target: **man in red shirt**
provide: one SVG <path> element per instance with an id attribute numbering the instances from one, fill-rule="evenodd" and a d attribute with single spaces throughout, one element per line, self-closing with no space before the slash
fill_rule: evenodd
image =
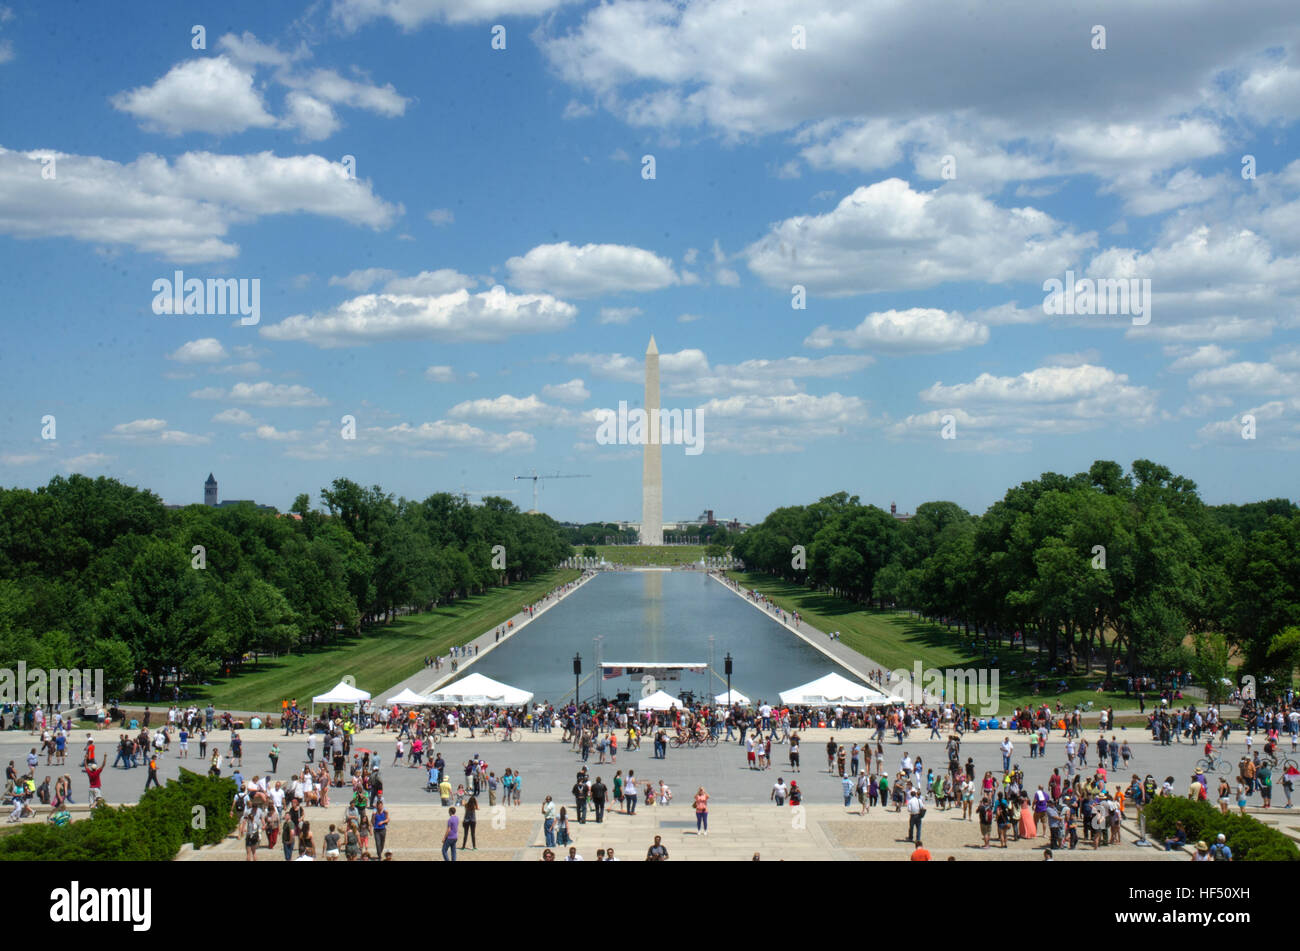
<path id="1" fill-rule="evenodd" d="M 101 784 L 101 776 L 106 764 L 106 760 L 96 768 L 93 761 L 88 762 L 83 768 L 89 777 L 90 795 L 90 804 L 93 809 L 96 802 L 103 799 Z"/>
<path id="2" fill-rule="evenodd" d="M 910 860 L 915 862 L 918 861 L 931 861 L 931 853 L 923 847 L 922 843 L 918 838 L 915 850 L 911 853 Z"/>

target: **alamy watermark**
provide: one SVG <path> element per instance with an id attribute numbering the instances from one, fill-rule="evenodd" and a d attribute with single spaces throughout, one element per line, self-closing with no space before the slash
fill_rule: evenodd
<path id="1" fill-rule="evenodd" d="M 961 706 L 978 707 L 982 715 L 989 716 L 998 713 L 1000 674 L 998 669 L 977 668 L 955 669 L 925 668 L 918 659 L 911 669 L 897 668 L 889 672 L 889 688 L 910 702 L 923 703 L 936 700 Z"/>
<path id="2" fill-rule="evenodd" d="M 241 315 L 240 323 L 246 326 L 259 324 L 260 320 L 260 278 L 209 278 L 205 281 L 197 278 L 185 278 L 182 271 L 175 271 L 172 279 L 160 278 L 154 281 L 151 288 L 156 294 L 152 302 L 153 313 L 157 315 Z"/>
<path id="3" fill-rule="evenodd" d="M 684 445 L 686 456 L 699 455 L 703 450 L 703 409 L 667 410 L 661 408 L 648 411 L 641 408 L 628 409 L 627 401 L 620 401 L 617 411 L 608 408 L 596 410 L 596 418 L 600 420 L 595 439 L 599 445 Z"/>
<path id="4" fill-rule="evenodd" d="M 1074 271 L 1067 270 L 1064 282 L 1052 277 L 1043 283 L 1042 288 L 1047 294 L 1043 301 L 1043 312 L 1048 315 L 1098 315 L 1131 316 L 1133 326 L 1143 326 L 1151 322 L 1151 278 L 1081 278 L 1076 280 Z"/>
<path id="5" fill-rule="evenodd" d="M 19 660 L 17 670 L 0 667 L 0 704 L 71 707 L 98 707 L 104 704 L 104 669 L 58 669 L 28 668 L 25 662 Z"/>

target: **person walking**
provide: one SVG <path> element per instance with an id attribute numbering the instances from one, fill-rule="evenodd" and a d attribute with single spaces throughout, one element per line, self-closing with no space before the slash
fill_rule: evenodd
<path id="1" fill-rule="evenodd" d="M 694 799 L 697 825 L 697 835 L 708 836 L 708 805 L 709 797 L 702 785 L 698 789 Z"/>
<path id="2" fill-rule="evenodd" d="M 268 755 L 271 762 L 271 774 L 276 774 L 278 767 L 278 762 L 280 755 L 280 750 L 277 743 L 273 742 Z"/>
<path id="3" fill-rule="evenodd" d="M 456 862 L 456 851 L 459 834 L 459 819 L 456 813 L 456 808 L 453 806 L 449 808 L 449 813 L 441 849 L 443 860 Z"/>
<path id="4" fill-rule="evenodd" d="M 388 830 L 389 817 L 385 806 L 381 800 L 373 815 L 372 825 L 376 846 L 376 858 L 381 859 L 383 854 Z"/>
<path id="5" fill-rule="evenodd" d="M 597 776 L 595 782 L 592 784 L 590 792 L 595 811 L 595 821 L 598 823 L 603 823 L 603 817 L 608 789 L 603 782 L 600 776 Z"/>

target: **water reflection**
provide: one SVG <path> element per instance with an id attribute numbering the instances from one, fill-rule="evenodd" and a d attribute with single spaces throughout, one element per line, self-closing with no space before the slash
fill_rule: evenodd
<path id="1" fill-rule="evenodd" d="M 732 688 L 754 699 L 777 700 L 777 693 L 819 677 L 832 670 L 851 676 L 847 671 L 706 576 L 691 572 L 616 572 L 600 575 L 468 668 L 492 678 L 533 691 L 539 699 L 558 703 L 572 697 L 574 685 L 571 661 L 576 651 L 583 655 L 583 698 L 590 698 L 597 688 L 609 698 L 624 690 L 636 698 L 641 695 L 641 678 L 625 676 L 602 681 L 598 672 L 594 678 L 593 638 L 600 635 L 600 658 L 607 663 L 709 663 L 709 637 L 713 635 L 716 672 L 683 672 L 679 681 L 659 684 L 672 696 L 686 689 L 699 696 L 720 694 L 727 688 L 721 660 L 728 651 L 734 656 Z"/>

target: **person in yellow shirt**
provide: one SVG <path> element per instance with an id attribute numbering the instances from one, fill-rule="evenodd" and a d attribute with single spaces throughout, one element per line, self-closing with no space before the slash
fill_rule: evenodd
<path id="1" fill-rule="evenodd" d="M 452 788 L 450 783 L 444 774 L 441 780 L 439 787 L 440 797 L 442 801 L 442 805 L 446 806 L 450 805 L 452 793 Z"/>

